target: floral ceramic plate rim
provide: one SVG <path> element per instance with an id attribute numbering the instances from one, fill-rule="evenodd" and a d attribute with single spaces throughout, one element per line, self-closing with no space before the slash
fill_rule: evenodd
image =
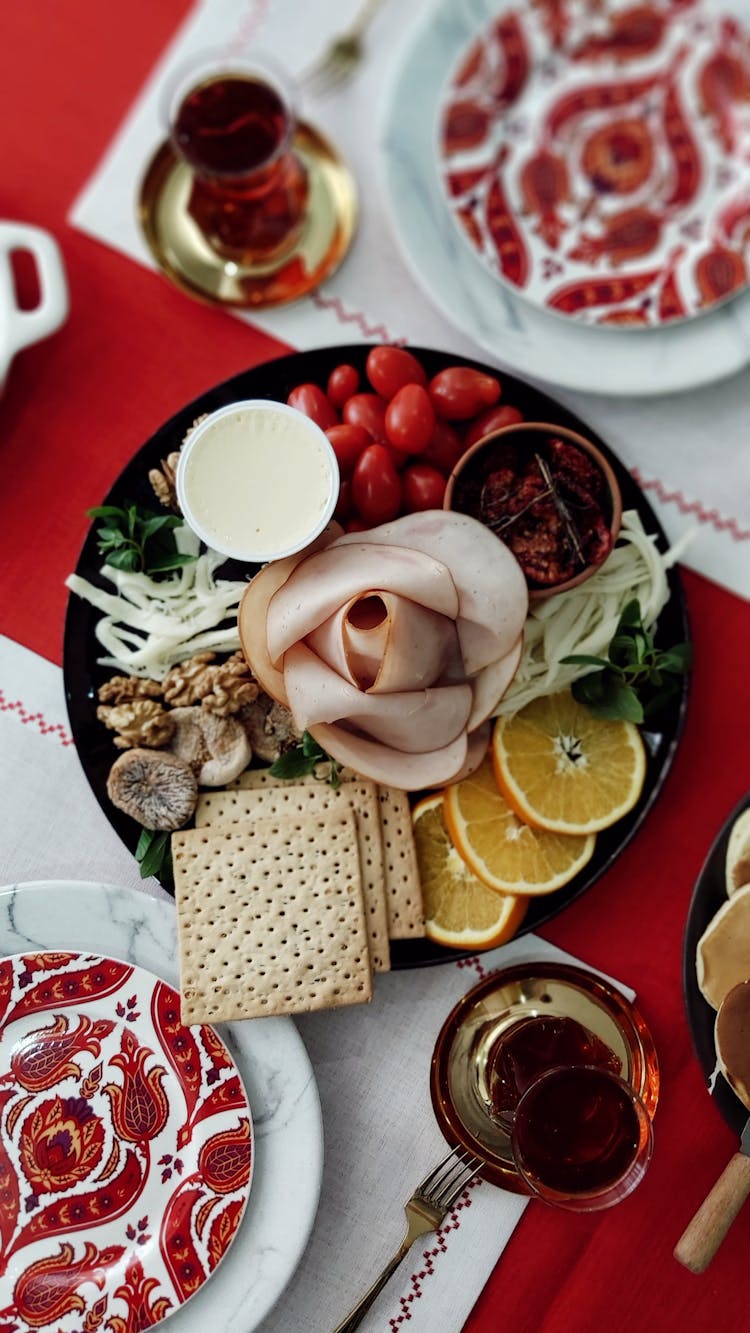
<path id="1" fill-rule="evenodd" d="M 599 394 L 657 396 L 700 387 L 730 376 L 745 367 L 750 359 L 750 291 L 708 312 L 703 317 L 647 330 L 610 328 L 603 337 L 602 330 L 554 316 L 523 300 L 509 285 L 489 280 L 486 269 L 459 234 L 445 207 L 433 149 L 437 98 L 457 51 L 496 12 L 497 0 L 433 0 L 407 34 L 383 107 L 379 138 L 383 165 L 383 184 L 393 231 L 406 264 L 422 290 L 445 317 L 508 368 L 569 389 Z"/>
<path id="2" fill-rule="evenodd" d="M 179 995 L 171 986 L 134 964 L 87 951 L 50 950 L 19 953 L 0 961 L 0 1046 L 5 1074 L 2 1100 L 4 1191 L 0 1236 L 3 1287 L 12 1284 L 12 1298 L 2 1310 L 36 1327 L 42 1301 L 46 1320 L 67 1329 L 70 1314 L 79 1322 L 121 1321 L 136 1330 L 152 1327 L 180 1309 L 213 1274 L 236 1235 L 249 1195 L 253 1161 L 251 1112 L 239 1072 L 227 1048 L 211 1027 L 181 1025 Z"/>
<path id="3" fill-rule="evenodd" d="M 435 147 L 447 209 L 464 238 L 494 278 L 512 285 L 523 298 L 556 315 L 603 327 L 652 328 L 699 315 L 735 296 L 749 281 L 742 251 L 750 214 L 750 196 L 743 184 L 743 163 L 750 140 L 750 119 L 738 113 L 732 89 L 750 78 L 744 63 L 748 37 L 737 20 L 711 12 L 716 0 L 688 0 L 684 6 L 604 6 L 594 15 L 585 0 L 569 0 L 564 8 L 545 2 L 531 8 L 506 4 L 457 60 L 441 96 Z"/>
<path id="4" fill-rule="evenodd" d="M 289 1282 L 308 1241 L 317 1210 L 322 1180 L 323 1154 L 322 1114 L 314 1073 L 302 1039 L 290 1018 L 270 1018 L 248 1023 L 223 1024 L 219 1030 L 242 1075 L 254 1113 L 253 1205 L 245 1211 L 238 1233 L 239 1243 L 232 1245 L 211 1280 L 169 1319 L 174 1333 L 205 1333 L 220 1314 L 222 1333 L 251 1333 L 265 1318 Z M 173 902 L 134 889 L 110 884 L 65 880 L 47 880 L 0 887 L 0 952 L 8 954 L 49 948 L 107 952 L 136 963 L 174 985 L 177 981 L 177 931 Z"/>

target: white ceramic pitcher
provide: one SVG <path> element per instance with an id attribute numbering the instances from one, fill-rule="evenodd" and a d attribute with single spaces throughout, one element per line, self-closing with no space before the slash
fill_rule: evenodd
<path id="1" fill-rule="evenodd" d="M 50 234 L 39 228 L 28 224 L 11 221 L 0 221 L 0 392 L 2 392 L 12 360 L 19 351 L 53 333 L 66 319 L 68 311 L 68 290 L 62 258 L 57 244 Z M 37 271 L 40 294 L 39 303 L 33 309 L 23 310 L 18 306 L 11 263 L 11 253 L 16 250 L 29 251 L 33 255 Z"/>

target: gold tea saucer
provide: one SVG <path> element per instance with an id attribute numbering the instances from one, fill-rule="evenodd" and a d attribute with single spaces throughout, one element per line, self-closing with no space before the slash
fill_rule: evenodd
<path id="1" fill-rule="evenodd" d="M 294 146 L 309 172 L 309 194 L 306 219 L 299 241 L 278 267 L 251 266 L 216 253 L 188 211 L 193 174 L 167 141 L 159 147 L 143 178 L 138 201 L 139 220 L 147 242 L 159 267 L 177 286 L 196 297 L 216 304 L 255 309 L 288 303 L 308 295 L 335 271 L 348 251 L 355 229 L 357 214 L 356 184 L 348 167 L 330 142 L 312 126 L 300 121 L 295 132 Z"/>
<path id="2" fill-rule="evenodd" d="M 573 1018 L 606 1043 L 621 1061 L 622 1075 L 640 1095 L 650 1115 L 656 1110 L 659 1086 L 658 1062 L 652 1037 L 638 1009 L 605 980 L 575 966 L 550 963 L 525 963 L 492 973 L 470 990 L 449 1015 L 438 1037 L 432 1059 L 430 1085 L 433 1107 L 442 1133 L 452 1147 L 464 1147 L 485 1163 L 480 1175 L 505 1189 L 520 1194 L 531 1193 L 515 1167 L 508 1133 L 492 1118 L 488 1084 L 488 1058 L 497 1039 L 521 1019 L 536 1016 Z"/>

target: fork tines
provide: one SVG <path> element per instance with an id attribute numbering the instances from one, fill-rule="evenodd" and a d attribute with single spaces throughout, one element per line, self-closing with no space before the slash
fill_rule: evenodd
<path id="1" fill-rule="evenodd" d="M 418 1191 L 429 1203 L 438 1208 L 450 1208 L 468 1183 L 479 1171 L 482 1163 L 466 1149 L 459 1152 L 452 1150 L 425 1179 L 420 1186 Z"/>

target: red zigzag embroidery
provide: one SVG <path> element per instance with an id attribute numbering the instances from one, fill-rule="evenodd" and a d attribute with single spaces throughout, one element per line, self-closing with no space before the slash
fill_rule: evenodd
<path id="1" fill-rule="evenodd" d="M 325 310 L 332 310 L 338 320 L 343 323 L 354 323 L 358 325 L 366 337 L 379 337 L 384 341 L 397 346 L 403 346 L 408 341 L 404 338 L 394 339 L 382 323 L 377 325 L 369 324 L 361 311 L 347 311 L 338 297 L 325 297 L 317 291 L 312 297 L 314 304 L 319 308 Z"/>
<path id="2" fill-rule="evenodd" d="M 20 721 L 24 724 L 36 727 L 42 735 L 50 736 L 57 740 L 64 746 L 69 746 L 73 744 L 73 739 L 62 724 L 48 722 L 41 712 L 31 713 L 27 712 L 20 700 L 9 700 L 0 688 L 0 712 L 6 712 L 15 713 Z"/>
<path id="3" fill-rule="evenodd" d="M 481 1186 L 482 1180 L 474 1179 L 467 1188 L 436 1235 L 436 1244 L 422 1254 L 423 1266 L 410 1277 L 411 1291 L 399 1299 L 400 1313 L 389 1320 L 389 1326 L 393 1333 L 397 1333 L 400 1326 L 411 1319 L 410 1306 L 423 1295 L 423 1283 L 435 1273 L 435 1263 L 439 1256 L 446 1253 L 448 1247 L 447 1240 L 449 1235 L 459 1229 L 461 1222 L 460 1212 L 471 1207 L 472 1201 L 469 1192 Z"/>
<path id="4" fill-rule="evenodd" d="M 659 479 L 645 479 L 635 467 L 631 473 L 644 490 L 653 490 L 663 503 L 675 503 L 683 514 L 693 514 L 701 522 L 711 524 L 718 532 L 727 532 L 735 541 L 743 541 L 750 538 L 750 529 L 742 529 L 735 518 L 723 518 L 716 509 L 706 509 L 700 501 L 688 501 L 679 490 L 669 491 Z"/>

